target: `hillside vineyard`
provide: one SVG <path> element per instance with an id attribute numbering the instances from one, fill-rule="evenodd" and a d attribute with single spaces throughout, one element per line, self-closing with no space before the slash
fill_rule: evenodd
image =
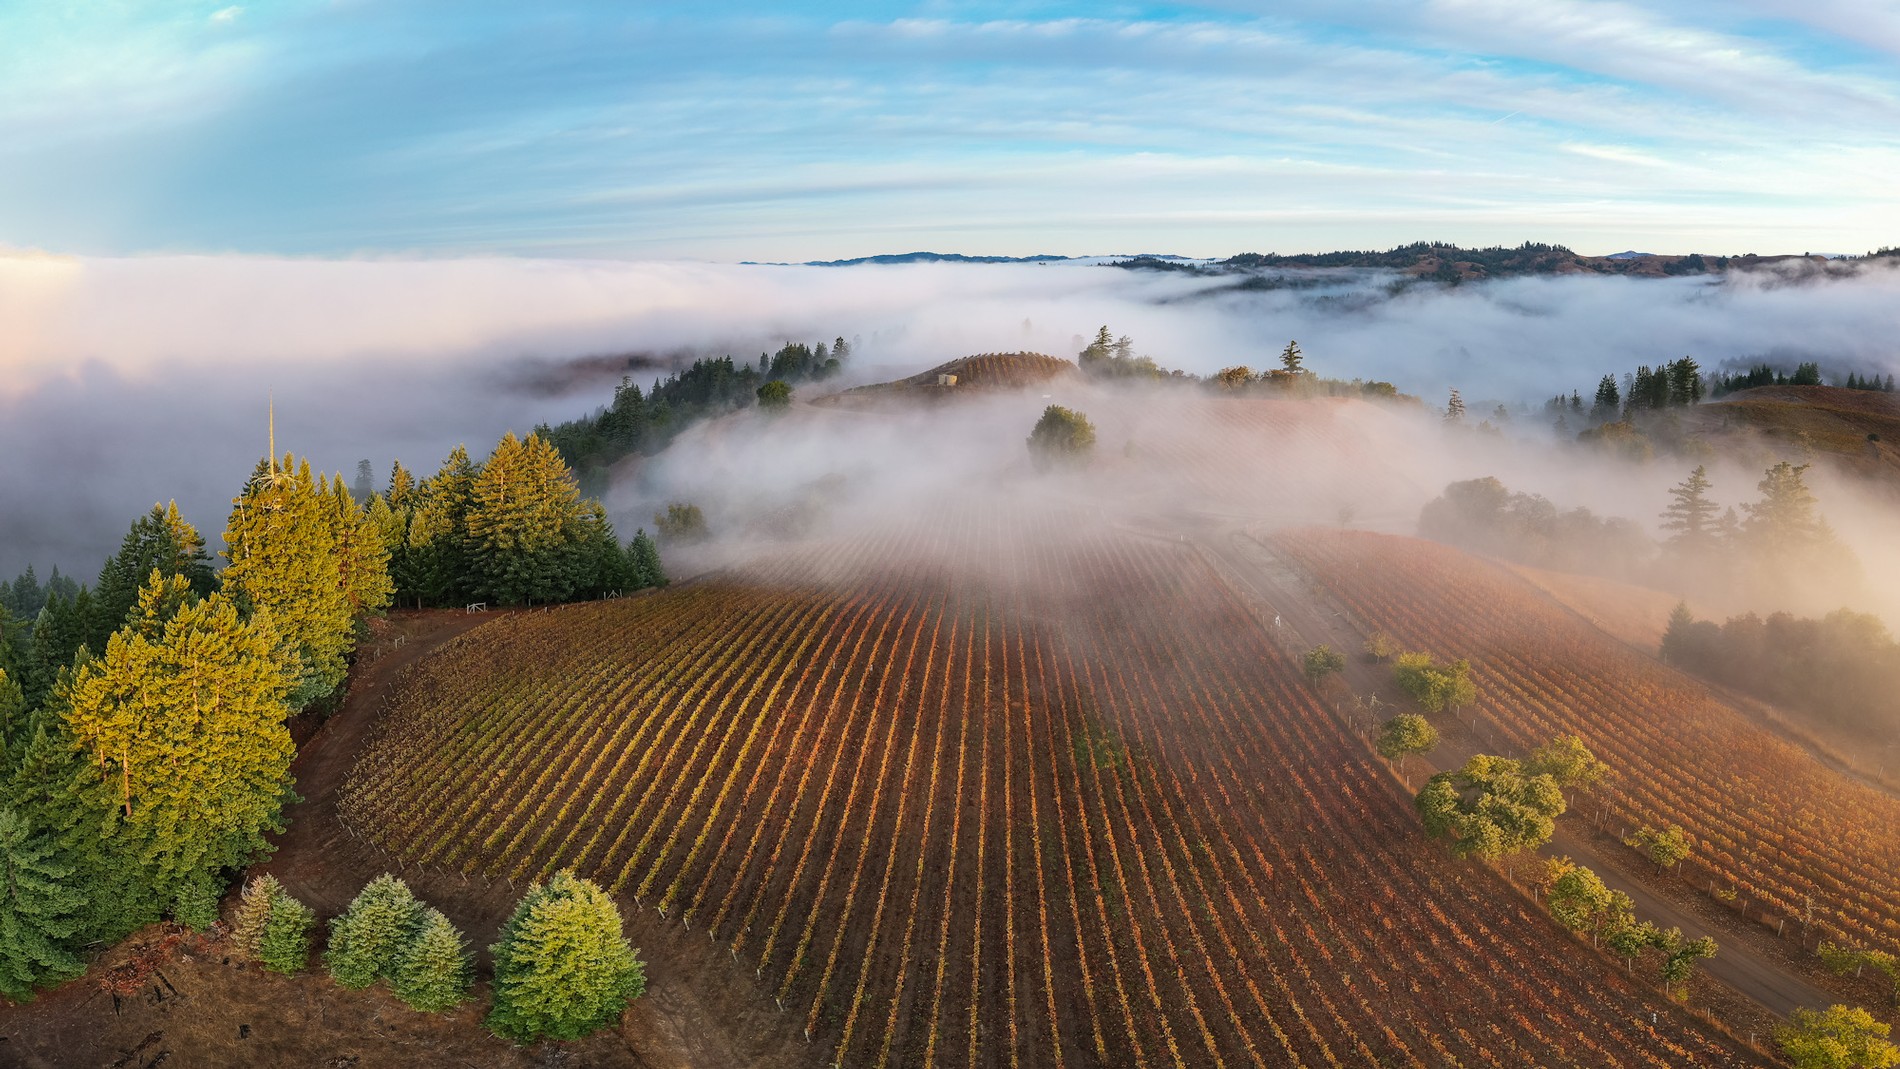
<path id="1" fill-rule="evenodd" d="M 348 786 L 343 811 L 359 831 L 411 861 L 473 873 L 537 878 L 567 865 L 710 939 L 711 951 L 740 960 L 808 1031 L 818 1057 L 847 1066 L 1690 1066 L 1759 1064 L 1754 1056 L 1620 976 L 1480 867 L 1452 863 L 1424 836 L 1374 758 L 1310 694 L 1291 655 L 1277 648 L 1192 549 L 1062 517 L 1027 523 L 996 514 L 831 545 L 760 569 L 637 599 L 576 606 L 479 628 L 413 670 Z"/>
<path id="2" fill-rule="evenodd" d="M 1680 823 L 1697 843 L 1683 870 L 1691 881 L 1744 895 L 1754 917 L 1765 914 L 1808 925 L 1814 937 L 1900 952 L 1900 807 L 1891 796 L 1832 772 L 1799 748 L 1774 737 L 1716 699 L 1695 681 L 1608 638 L 1503 568 L 1435 543 L 1363 533 L 1301 531 L 1279 535 L 1278 545 L 1308 566 L 1366 625 L 1443 656 L 1471 658 L 1480 697 L 1477 710 L 1516 746 L 1528 746 L 1558 733 L 1576 733 L 1619 773 L 1603 795 L 1602 823 L 1617 828 Z"/>

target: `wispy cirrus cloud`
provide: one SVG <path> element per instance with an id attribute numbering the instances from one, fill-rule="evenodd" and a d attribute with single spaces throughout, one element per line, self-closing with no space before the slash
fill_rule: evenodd
<path id="1" fill-rule="evenodd" d="M 1900 230 L 1900 203 L 1872 178 L 1900 168 L 1900 73 L 1868 59 L 1900 21 L 1885 5 L 1690 0 L 1643 6 L 1606 0 L 1386 0 L 1170 6 L 1112 18 L 1080 5 L 726 5 L 710 15 L 683 4 L 533 6 L 412 0 L 386 4 L 293 3 L 60 16 L 42 10 L 0 13 L 0 243 L 79 251 L 224 250 L 305 254 L 411 251 L 799 259 L 929 246 L 1014 252 L 1145 247 L 1209 253 L 1442 238 L 1467 241 L 1561 240 L 1584 247 L 1730 250 L 1802 233 L 1795 245 L 1855 251 Z"/>

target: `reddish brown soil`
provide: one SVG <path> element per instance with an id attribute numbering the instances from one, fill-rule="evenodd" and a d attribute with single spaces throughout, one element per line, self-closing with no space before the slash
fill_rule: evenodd
<path id="1" fill-rule="evenodd" d="M 108 968 L 134 958 L 161 938 L 158 928 L 143 932 L 101 956 L 87 975 L 21 1007 L 0 1009 L 0 1066 L 141 1069 L 163 1063 L 188 1067 L 317 1066 L 358 1069 L 428 1065 L 490 1067 L 557 1065 L 598 1067 L 785 1066 L 809 1064 L 806 1048 L 747 975 L 686 934 L 624 904 L 628 933 L 647 965 L 648 989 L 614 1029 L 577 1043 L 516 1047 L 481 1028 L 488 992 L 479 984 L 473 1001 L 450 1015 L 414 1013 L 380 988 L 348 992 L 331 983 L 319 968 L 288 978 L 230 961 L 222 943 L 196 939 L 160 955 L 149 985 L 118 1003 L 98 982 Z M 345 705 L 304 744 L 293 769 L 303 801 L 292 807 L 274 857 L 252 871 L 272 873 L 324 919 L 338 914 L 370 878 L 398 867 L 352 837 L 335 819 L 335 795 L 381 710 L 391 684 L 409 667 L 442 644 L 499 615 L 434 611 L 391 613 L 362 648 Z M 442 877 L 413 869 L 402 873 L 420 897 L 444 911 L 477 945 L 486 972 L 487 948 L 522 888 L 499 882 Z"/>

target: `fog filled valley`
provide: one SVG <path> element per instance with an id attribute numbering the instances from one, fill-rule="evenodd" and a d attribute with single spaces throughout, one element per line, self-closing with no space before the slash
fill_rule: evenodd
<path id="1" fill-rule="evenodd" d="M 71 889 L 37 958 L 0 959 L 23 1065 L 90 1064 L 147 1041 L 232 1065 L 299 1052 L 524 1066 L 557 1048 L 586 1065 L 1781 1065 L 1785 1023 L 1834 1004 L 1892 1022 L 1900 989 L 1900 558 L 1900 412 L 1896 258 L 1797 258 L 1668 277 L 1555 273 L 1461 281 L 1383 268 L 1082 261 L 834 266 L 506 260 L 81 259 L 0 257 L 0 335 L 15 347 L 0 394 L 0 783 L 0 842 Z M 557 899 L 622 917 L 647 971 L 580 1028 L 507 1003 L 532 906 Z M 243 715 L 269 725 L 231 779 L 193 748 Z M 200 834 L 184 784 L 202 773 L 234 815 Z M 270 1017 L 273 997 L 352 1023 L 340 1032 Z M 378 910 L 411 918 L 382 951 L 367 950 Z M 91 989 L 122 1014 L 94 1032 Z M 15 834 L 10 798 L 44 826 Z"/>

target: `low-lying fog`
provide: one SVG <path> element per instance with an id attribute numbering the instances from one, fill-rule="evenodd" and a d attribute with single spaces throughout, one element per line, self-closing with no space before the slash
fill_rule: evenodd
<path id="1" fill-rule="evenodd" d="M 514 260 L 304 261 L 217 257 L 108 259 L 0 258 L 0 577 L 31 563 L 89 580 L 136 514 L 171 497 L 215 544 L 234 491 L 265 448 L 267 398 L 275 396 L 278 445 L 347 475 L 366 457 L 382 481 L 394 456 L 424 476 L 460 441 L 479 458 L 501 433 L 585 414 L 605 402 L 627 361 L 577 358 L 633 355 L 641 385 L 696 356 L 730 354 L 749 361 L 787 341 L 854 340 L 846 380 L 798 387 L 801 401 L 845 385 L 901 377 L 968 353 L 1027 349 L 1068 357 L 1104 322 L 1163 365 L 1205 375 L 1230 364 L 1271 367 L 1288 338 L 1298 338 L 1310 369 L 1329 377 L 1383 379 L 1426 399 L 1428 412 L 1333 404 L 1299 431 L 1252 424 L 1189 389 L 1148 396 L 1075 384 L 910 414 L 801 406 L 777 421 L 752 412 L 691 430 L 664 455 L 630 467 L 607 497 L 627 536 L 665 499 L 696 500 L 731 533 L 756 533 L 758 517 L 795 503 L 821 480 L 836 517 L 920 506 L 972 488 L 1010 486 L 1035 494 L 1021 443 L 1044 403 L 1083 407 L 1099 425 L 1101 471 L 1086 490 L 1139 516 L 1210 506 L 1269 517 L 1412 531 L 1420 507 L 1453 479 L 1495 474 L 1513 488 L 1651 524 L 1689 464 L 1665 458 L 1639 469 L 1549 444 L 1541 399 L 1576 388 L 1588 396 L 1599 376 L 1691 355 L 1709 369 L 1765 356 L 1783 364 L 1814 358 L 1831 374 L 1900 371 L 1894 344 L 1900 271 L 1872 268 L 1828 281 L 1795 283 L 1778 274 L 1658 280 L 1571 276 L 1391 291 L 1391 275 L 1343 274 L 1318 287 L 1232 291 L 1233 278 L 1200 278 L 1077 264 L 811 267 Z M 1881 567 L 1889 514 L 1866 510 L 1850 490 L 1821 479 L 1822 507 L 1871 570 Z M 1479 420 L 1501 401 L 1517 411 L 1503 438 L 1442 434 L 1434 414 L 1455 385 Z M 1753 498 L 1758 471 L 1716 466 L 1717 495 L 1726 505 Z"/>

